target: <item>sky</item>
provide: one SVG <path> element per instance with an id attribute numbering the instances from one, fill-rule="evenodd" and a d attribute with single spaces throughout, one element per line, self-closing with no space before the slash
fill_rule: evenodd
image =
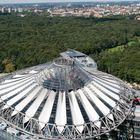
<path id="1" fill-rule="evenodd" d="M 80 2 L 85 1 L 83 2 L 87 1 L 85 2 L 93 1 L 97 1 L 95 2 L 99 1 L 97 2 L 104 1 L 129 1 L 127 0 L 0 0 L 0 4 L 9 3 L 37 3 L 44 2 L 42 3 L 47 2 L 77 2 L 82 1 Z M 134 0 L 128 0 L 130 1 L 134 1 Z M 135 1 L 139 1 L 140 0 L 136 0 Z"/>

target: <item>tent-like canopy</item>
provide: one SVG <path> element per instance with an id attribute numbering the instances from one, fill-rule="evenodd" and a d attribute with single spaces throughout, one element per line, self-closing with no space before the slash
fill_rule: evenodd
<path id="1" fill-rule="evenodd" d="M 74 59 L 59 57 L 61 58 L 55 59 L 52 63 L 48 63 L 34 67 L 30 68 L 10 74 L 1 78 L 0 87 L 0 117 L 4 120 L 10 125 L 15 127 L 23 132 L 43 138 L 60 139 L 58 138 L 67 139 L 82 139 L 95 137 L 101 135 L 114 129 L 124 121 L 129 114 L 131 110 L 132 102 L 132 94 L 131 89 L 120 80 L 113 76 L 99 71 L 94 69 L 92 72 L 91 68 L 89 71 L 76 63 Z"/>

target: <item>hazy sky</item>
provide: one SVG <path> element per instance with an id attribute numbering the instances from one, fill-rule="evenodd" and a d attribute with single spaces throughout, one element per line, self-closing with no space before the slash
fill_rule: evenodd
<path id="1" fill-rule="evenodd" d="M 99 1 L 97 2 L 104 1 L 129 1 L 127 0 L 0 0 L 0 3 L 33 3 L 46 2 L 74 2 L 85 1 L 89 2 L 87 1 Z M 134 1 L 138 1 L 140 0 L 136 0 Z M 130 0 L 128 0 L 130 1 L 132 1 Z M 135 0 L 132 0 L 133 1 Z"/>

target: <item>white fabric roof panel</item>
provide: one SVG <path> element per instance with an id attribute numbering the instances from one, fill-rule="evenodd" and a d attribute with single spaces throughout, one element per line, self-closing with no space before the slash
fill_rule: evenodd
<path id="1" fill-rule="evenodd" d="M 80 109 L 76 98 L 75 95 L 75 94 L 73 91 L 69 93 L 69 99 L 71 111 L 73 124 L 78 125 L 84 124 L 84 118 L 83 117 Z M 81 132 L 83 131 L 83 126 L 79 126 L 79 127 L 76 128 Z"/>
<path id="2" fill-rule="evenodd" d="M 30 90 L 36 86 L 35 84 L 31 86 L 17 95 L 11 99 L 7 101 L 7 104 L 8 106 L 5 105 L 3 109 L 5 109 L 7 107 L 12 105 L 16 102 L 22 98 L 27 94 L 28 94 Z"/>
<path id="3" fill-rule="evenodd" d="M 53 105 L 55 99 L 56 93 L 52 91 L 50 91 L 48 98 L 43 108 L 43 109 L 40 114 L 39 119 L 40 122 L 44 122 L 42 123 L 40 123 L 40 128 L 42 129 L 45 125 L 45 123 L 49 122 L 49 120 L 51 113 Z"/>
<path id="4" fill-rule="evenodd" d="M 110 106 L 115 107 L 116 105 L 115 101 L 114 101 L 103 93 L 97 88 L 92 84 L 87 85 L 96 93 L 97 93 L 97 95 L 110 105 Z"/>
<path id="5" fill-rule="evenodd" d="M 15 110 L 12 114 L 13 117 L 17 112 L 17 111 L 21 111 L 23 108 L 24 110 L 24 108 L 36 95 L 41 89 L 43 87 L 39 86 L 37 87 L 24 99 L 16 106 L 15 105 Z M 25 92 L 23 92 L 23 94 L 28 94 Z"/>
<path id="6" fill-rule="evenodd" d="M 28 78 L 17 81 L 13 82 L 9 82 L 8 80 L 8 83 L 4 83 L 0 85 L 0 89 L 4 89 L 4 88 L 14 85 L 22 83 L 20 82 L 29 81 L 30 80 L 29 76 Z"/>
<path id="7" fill-rule="evenodd" d="M 109 114 L 110 113 L 110 109 L 100 100 L 93 94 L 95 93 L 91 93 L 93 92 L 89 89 L 90 88 L 84 87 L 85 92 L 86 90 L 86 95 L 87 93 L 89 97 L 90 97 L 92 102 L 94 102 L 94 103 L 98 108 L 104 115 L 105 116 Z M 113 116 L 108 117 L 112 120 L 113 120 Z"/>
<path id="8" fill-rule="evenodd" d="M 42 102 L 46 96 L 48 92 L 48 90 L 47 89 L 43 89 L 36 99 L 33 103 L 25 113 L 26 115 L 24 119 L 24 123 L 26 123 L 30 118 L 34 116 L 37 110 Z"/>
<path id="9" fill-rule="evenodd" d="M 62 132 L 64 128 L 65 127 L 60 127 L 60 125 L 64 126 L 67 122 L 66 111 L 66 93 L 64 92 L 59 92 L 59 94 L 57 106 L 56 114 L 55 121 L 56 125 L 59 125 L 58 128 L 59 131 Z"/>
<path id="10" fill-rule="evenodd" d="M 92 91 L 86 87 L 84 87 L 85 92 L 86 90 L 86 95 L 87 93 L 90 98 L 93 103 L 94 101 L 94 105 L 95 103 L 96 105 L 104 115 L 107 115 L 110 111 L 110 109 L 103 104 L 94 94 L 93 92 L 92 94 Z"/>
<path id="11" fill-rule="evenodd" d="M 22 78 L 18 78 L 14 79 L 16 78 L 10 79 L 5 80 L 2 84 L 7 84 L 15 82 L 22 81 L 29 78 L 29 77 L 24 78 L 20 77 Z"/>
<path id="12" fill-rule="evenodd" d="M 17 78 L 22 77 L 22 78 L 28 76 L 27 74 L 17 74 L 13 76 L 13 78 Z"/>
<path id="13" fill-rule="evenodd" d="M 94 121 L 98 120 L 100 116 L 98 114 L 94 108 L 92 106 L 84 94 L 82 90 L 79 89 L 77 92 L 79 97 L 80 97 L 81 103 L 82 101 L 83 106 L 85 109 L 90 120 L 90 121 Z M 100 127 L 100 124 L 98 124 L 98 127 Z"/>
<path id="14" fill-rule="evenodd" d="M 111 86 L 115 87 L 119 89 L 121 88 L 119 84 L 120 83 L 113 83 L 108 81 L 108 80 L 96 77 L 97 80 L 107 84 Z"/>
<path id="15" fill-rule="evenodd" d="M 99 80 L 94 79 L 94 80 L 102 85 L 115 92 L 118 93 L 120 92 L 120 90 L 110 86 L 104 83 L 99 81 Z"/>
<path id="16" fill-rule="evenodd" d="M 31 74 L 34 74 L 38 72 L 39 71 L 32 70 L 28 72 Z"/>
<path id="17" fill-rule="evenodd" d="M 107 89 L 94 81 L 91 82 L 95 85 L 96 85 L 96 86 L 107 94 L 111 96 L 113 98 L 117 100 L 121 99 L 119 97 L 119 96 Z"/>
<path id="18" fill-rule="evenodd" d="M 29 82 L 28 82 L 24 85 L 14 90 L 9 93 L 5 94 L 2 96 L 1 97 L 2 100 L 4 100 L 22 91 L 23 89 L 28 88 L 29 85 L 33 84 L 33 86 L 36 86 L 35 82 L 34 85 L 32 81 L 31 81 Z"/>
<path id="19" fill-rule="evenodd" d="M 0 89 L 0 95 L 5 94 L 3 93 L 9 92 L 13 90 L 14 90 L 20 86 L 22 86 L 28 82 L 30 82 L 32 80 L 30 79 L 27 80 L 23 82 L 18 83 L 12 86 L 13 87 L 9 87 L 2 89 Z M 32 81 L 32 82 L 33 82 L 34 81 Z"/>
<path id="20" fill-rule="evenodd" d="M 113 79 L 108 76 L 104 76 L 103 79 L 114 84 L 118 84 L 118 81 L 117 81 Z"/>

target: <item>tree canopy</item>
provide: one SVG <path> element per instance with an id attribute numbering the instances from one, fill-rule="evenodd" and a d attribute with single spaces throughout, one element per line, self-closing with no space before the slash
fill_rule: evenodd
<path id="1" fill-rule="evenodd" d="M 29 15 L 25 17 L 19 17 L 15 15 L 0 15 L 0 72 L 9 72 L 31 66 L 46 62 L 58 56 L 60 52 L 67 50 L 69 48 L 75 49 L 82 52 L 92 56 L 97 62 L 99 69 L 118 76 L 123 79 L 130 81 L 135 81 L 140 83 L 139 63 L 140 61 L 140 44 L 137 41 L 140 35 L 140 22 L 135 20 L 131 17 L 127 16 L 118 17 L 97 18 L 91 17 L 87 18 L 81 17 L 48 17 L 44 15 Z M 119 46 L 125 45 L 123 52 L 120 51 L 110 52 L 107 50 Z M 127 45 L 128 42 L 137 42 L 137 43 L 128 46 Z M 2 63 L 6 61 L 8 63 Z"/>

